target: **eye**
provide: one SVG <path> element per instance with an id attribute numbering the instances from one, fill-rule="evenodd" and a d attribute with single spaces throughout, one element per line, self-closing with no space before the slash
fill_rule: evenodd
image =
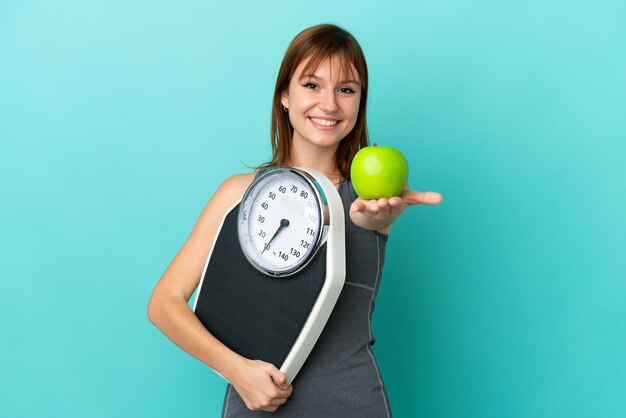
<path id="1" fill-rule="evenodd" d="M 313 90 L 317 88 L 317 85 L 314 83 L 306 83 L 302 85 L 304 86 L 304 87 L 309 89 L 313 89 Z"/>
<path id="2" fill-rule="evenodd" d="M 352 88 L 346 87 L 344 87 L 339 90 L 343 93 L 349 94 L 352 94 L 357 93 Z"/>

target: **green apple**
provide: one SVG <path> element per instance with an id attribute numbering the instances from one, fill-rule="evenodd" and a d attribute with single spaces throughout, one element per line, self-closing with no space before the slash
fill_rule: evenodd
<path id="1" fill-rule="evenodd" d="M 405 157 L 399 150 L 389 147 L 383 147 L 375 145 L 363 148 L 357 152 L 352 162 L 350 171 L 352 183 L 357 194 L 363 199 L 369 200 L 383 198 L 388 198 L 400 195 L 404 189 L 408 179 L 408 163 Z"/>

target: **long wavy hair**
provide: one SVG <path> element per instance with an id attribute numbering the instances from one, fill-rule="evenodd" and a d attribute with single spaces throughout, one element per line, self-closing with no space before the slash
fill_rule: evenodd
<path id="1" fill-rule="evenodd" d="M 295 37 L 287 49 L 278 74 L 272 103 L 271 130 L 272 160 L 255 168 L 260 169 L 288 164 L 292 151 L 293 128 L 290 122 L 288 114 L 282 109 L 281 100 L 282 93 L 288 89 L 291 79 L 297 68 L 303 61 L 308 60 L 303 73 L 314 73 L 318 66 L 327 59 L 337 56 L 341 64 L 341 72 L 346 75 L 353 75 L 352 65 L 358 74 L 361 86 L 361 94 L 358 114 L 355 126 L 345 138 L 340 142 L 335 157 L 337 166 L 342 176 L 346 178 L 350 178 L 350 165 L 355 155 L 361 147 L 369 146 L 366 118 L 366 110 L 368 86 L 368 72 L 365 58 L 360 46 L 354 37 L 347 31 L 338 26 L 331 24 L 321 24 L 304 30 Z"/>

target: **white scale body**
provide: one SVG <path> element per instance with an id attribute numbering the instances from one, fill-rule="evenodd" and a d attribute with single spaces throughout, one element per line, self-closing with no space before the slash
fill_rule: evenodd
<path id="1" fill-rule="evenodd" d="M 206 328 L 217 338 L 232 350 L 248 358 L 268 361 L 280 369 L 291 383 L 309 355 L 331 314 L 345 282 L 345 217 L 342 201 L 334 185 L 321 172 L 308 168 L 275 167 L 266 170 L 256 177 L 243 196 L 228 212 L 222 221 L 206 263 L 197 292 L 193 310 Z"/>

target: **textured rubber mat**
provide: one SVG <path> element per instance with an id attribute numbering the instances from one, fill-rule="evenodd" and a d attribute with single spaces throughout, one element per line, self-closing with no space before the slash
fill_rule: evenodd
<path id="1" fill-rule="evenodd" d="M 271 363 L 280 368 L 295 342 L 315 303 L 324 284 L 326 276 L 326 243 L 322 246 L 312 261 L 304 270 L 289 277 L 273 278 L 258 271 L 250 264 L 243 253 L 238 239 L 237 226 L 238 205 L 228 213 L 220 232 L 207 267 L 194 312 L 203 324 L 214 336 L 231 349 L 246 358 L 263 360 Z"/>

